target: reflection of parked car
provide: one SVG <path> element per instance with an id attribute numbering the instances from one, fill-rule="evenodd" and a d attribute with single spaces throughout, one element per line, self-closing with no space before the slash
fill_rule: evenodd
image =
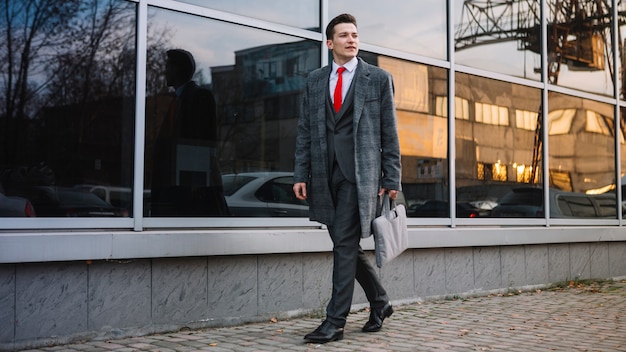
<path id="1" fill-rule="evenodd" d="M 106 202 L 116 207 L 123 209 L 130 214 L 132 207 L 133 196 L 131 187 L 125 187 L 102 185 L 79 184 L 72 187 L 75 189 L 86 191 L 93 193 Z M 149 203 L 151 194 L 151 190 L 144 190 L 143 195 L 145 202 Z"/>
<path id="2" fill-rule="evenodd" d="M 99 198 L 98 196 L 90 192 L 69 188 L 49 186 L 41 186 L 31 188 L 23 195 L 31 201 L 38 217 L 117 217 L 126 216 L 122 209 L 115 207 Z"/>
<path id="3" fill-rule="evenodd" d="M 581 193 L 568 192 L 552 189 L 549 190 L 550 210 L 550 217 L 555 218 L 596 218 L 600 217 L 609 218 L 616 218 L 617 210 L 616 197 L 614 193 L 608 193 L 596 195 L 589 195 Z M 543 189 L 534 187 L 526 187 L 522 188 L 516 188 L 506 195 L 499 201 L 499 205 L 492 210 L 492 216 L 497 217 L 544 217 L 543 194 Z"/>
<path id="4" fill-rule="evenodd" d="M 120 208 L 129 209 L 132 201 L 132 191 L 130 187 L 116 187 L 100 185 L 92 185 L 83 184 L 79 185 L 75 185 L 74 188 L 81 190 L 88 191 L 95 194 L 100 198 L 110 204 Z"/>
<path id="5" fill-rule="evenodd" d="M 21 197 L 6 196 L 0 192 L 0 217 L 35 217 L 35 211 L 32 205 L 29 200 Z"/>
<path id="6" fill-rule="evenodd" d="M 293 173 L 283 172 L 253 172 L 249 173 L 228 174 L 222 176 L 224 187 L 224 193 L 231 215 L 243 217 L 247 216 L 252 217 L 308 217 L 308 207 L 307 203 L 296 198 L 293 191 Z"/>
<path id="7" fill-rule="evenodd" d="M 407 217 L 450 217 L 448 202 L 443 200 L 429 200 L 422 204 L 412 204 L 407 210 Z M 489 212 L 488 210 L 477 208 L 469 202 L 457 202 L 456 207 L 456 218 L 473 218 L 485 216 L 488 216 Z"/>
<path id="8" fill-rule="evenodd" d="M 463 186 L 456 189 L 456 200 L 460 202 L 468 202 L 475 207 L 481 209 L 490 210 L 497 206 L 498 200 L 508 193 L 509 193 L 512 188 L 512 184 L 500 183 L 490 183 L 486 184 Z"/>

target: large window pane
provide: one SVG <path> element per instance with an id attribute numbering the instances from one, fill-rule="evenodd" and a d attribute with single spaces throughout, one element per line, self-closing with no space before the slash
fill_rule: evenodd
<path id="1" fill-rule="evenodd" d="M 179 0 L 179 1 L 205 7 L 238 14 L 305 29 L 316 30 L 320 29 L 319 21 L 320 15 L 319 0 L 273 0 L 270 2 L 266 1 L 244 0 Z"/>
<path id="2" fill-rule="evenodd" d="M 446 1 L 432 0 L 422 0 L 415 2 L 396 0 L 387 1 L 369 0 L 334 0 L 329 2 L 329 17 L 331 18 L 342 13 L 350 13 L 356 17 L 361 42 L 440 59 L 446 59 Z"/>
<path id="3" fill-rule="evenodd" d="M 542 216 L 541 207 L 543 196 L 538 186 L 542 183 L 538 171 L 541 165 L 539 152 L 541 147 L 536 140 L 540 115 L 541 97 L 539 90 L 518 85 L 465 74 L 457 73 L 456 78 L 455 118 L 456 142 L 456 179 L 457 217 L 531 217 Z"/>
<path id="4" fill-rule="evenodd" d="M 550 83 L 612 96 L 614 91 L 613 72 L 614 71 L 611 28 L 612 28 L 612 9 L 608 1 L 598 1 L 566 2 L 554 0 L 548 0 L 549 11 L 547 15 L 548 25 L 547 29 L 548 49 L 548 78 Z"/>
<path id="5" fill-rule="evenodd" d="M 150 40 L 168 38 L 150 51 L 148 56 L 155 60 L 148 73 L 146 124 L 146 160 L 145 183 L 152 195 L 145 205 L 149 216 L 308 216 L 308 205 L 294 198 L 292 187 L 292 177 L 296 127 L 301 94 L 308 72 L 320 66 L 320 43 L 157 8 L 150 8 Z M 204 129 L 192 127 L 190 131 L 178 133 L 168 127 L 173 94 L 165 90 L 165 48 L 183 48 L 194 56 L 196 67 L 194 80 L 200 87 L 211 91 L 217 106 L 217 126 Z M 213 186 L 223 183 L 228 212 L 219 211 L 215 204 L 222 199 Z M 174 121 L 190 121 L 183 104 L 182 111 L 176 111 Z M 195 116 L 195 121 L 203 121 L 210 116 Z M 192 121 L 189 126 L 206 126 Z"/>
<path id="6" fill-rule="evenodd" d="M 446 201 L 448 197 L 447 138 L 447 116 L 434 102 L 436 97 L 445 97 L 447 90 L 447 72 L 443 69 L 360 51 L 360 56 L 370 63 L 377 65 L 393 75 L 395 87 L 395 102 L 397 111 L 400 148 L 402 159 L 402 187 L 409 217 L 448 217 Z"/>
<path id="7" fill-rule="evenodd" d="M 613 106 L 593 101 L 552 92 L 549 96 L 548 130 L 549 136 L 549 177 L 551 209 L 550 216 L 557 218 L 616 218 L 615 175 L 615 129 Z M 621 139 L 621 129 L 617 129 Z"/>
<path id="8" fill-rule="evenodd" d="M 136 3 L 123 1 L 51 1 L 35 6 L 33 1 L 10 0 L 0 5 L 3 15 L 0 24 L 0 66 L 0 90 L 0 195 L 2 204 L 13 204 L 20 210 L 30 201 L 38 217 L 92 216 L 128 216 L 132 207 L 131 187 L 132 183 L 135 86 L 135 31 Z M 23 216 L 32 214 L 29 210 L 18 212 L 3 207 L 0 216 Z M 4 196 L 13 197 L 9 202 Z"/>
<path id="9" fill-rule="evenodd" d="M 459 64 L 529 79 L 541 80 L 540 6 L 539 1 L 470 1 L 454 0 L 454 29 L 455 61 Z"/>

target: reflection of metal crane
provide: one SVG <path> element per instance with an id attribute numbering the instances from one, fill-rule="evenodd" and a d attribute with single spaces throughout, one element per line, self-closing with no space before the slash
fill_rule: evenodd
<path id="1" fill-rule="evenodd" d="M 582 70 L 591 71 L 608 69 L 613 79 L 611 27 L 613 13 L 610 0 L 548 0 L 547 37 L 548 60 L 547 75 L 549 84 L 557 84 L 561 66 L 566 64 L 570 70 Z M 455 50 L 460 50 L 476 46 L 507 41 L 517 41 L 519 50 L 529 50 L 536 53 L 541 53 L 541 0 L 465 0 L 461 14 L 461 20 L 457 26 L 455 36 Z M 538 113 L 533 152 L 531 182 L 535 183 L 541 159 L 542 139 L 542 122 L 544 113 L 541 108 Z M 620 26 L 624 21 L 624 11 L 618 13 Z M 621 54 L 621 36 L 618 29 L 617 42 Z"/>

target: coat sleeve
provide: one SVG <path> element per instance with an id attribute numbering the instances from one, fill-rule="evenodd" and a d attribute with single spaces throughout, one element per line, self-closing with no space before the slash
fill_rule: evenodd
<path id="1" fill-rule="evenodd" d="M 394 102 L 394 89 L 393 78 L 389 73 L 385 72 L 384 79 L 381 79 L 381 138 L 382 154 L 381 158 L 382 166 L 382 187 L 391 190 L 401 190 L 401 159 L 398 134 L 397 117 Z"/>
<path id="2" fill-rule="evenodd" d="M 309 84 L 307 84 L 303 94 L 297 128 L 297 132 L 295 153 L 294 174 L 294 183 L 303 182 L 308 182 L 310 175 L 311 153 L 311 137 L 310 112 L 308 106 L 308 98 Z"/>

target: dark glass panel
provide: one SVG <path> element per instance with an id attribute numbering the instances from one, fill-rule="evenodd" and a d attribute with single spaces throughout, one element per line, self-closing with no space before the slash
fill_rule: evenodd
<path id="1" fill-rule="evenodd" d="M 1 77 L 0 121 L 0 193 L 10 197 L 10 201 L 0 200 L 2 204 L 12 204 L 21 209 L 24 203 L 31 202 L 36 216 L 128 216 L 132 209 L 131 194 L 134 140 L 136 4 L 132 2 L 114 1 L 105 2 L 52 0 L 39 2 L 15 0 L 2 3 L 2 12 L 10 15 L 0 22 L 0 47 Z M 28 211 L 16 215 L 5 209 L 0 209 L 0 216 L 28 216 Z"/>
<path id="2" fill-rule="evenodd" d="M 149 41 L 163 41 L 147 56 L 152 59 L 148 72 L 146 119 L 146 159 L 145 184 L 152 194 L 145 204 L 148 216 L 269 216 L 304 217 L 309 215 L 307 203 L 295 201 L 283 193 L 292 178 L 296 127 L 301 94 L 308 72 L 320 66 L 320 43 L 228 23 L 156 8 L 150 8 Z M 185 88 L 178 99 L 173 90 L 166 90 L 166 54 L 162 48 L 181 48 L 191 53 L 195 62 L 194 82 L 207 98 L 197 99 Z M 203 103 L 215 100 L 215 107 L 207 107 Z M 195 101 L 192 109 L 185 101 Z M 177 100 L 175 108 L 169 108 Z"/>

